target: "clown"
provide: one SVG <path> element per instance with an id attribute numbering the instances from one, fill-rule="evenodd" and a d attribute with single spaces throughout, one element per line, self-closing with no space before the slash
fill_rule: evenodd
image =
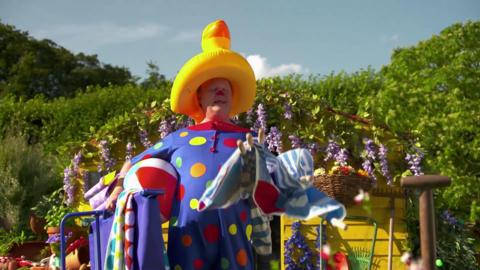
<path id="1" fill-rule="evenodd" d="M 200 197 L 218 173 L 222 165 L 236 149 L 238 140 L 245 140 L 247 135 L 251 130 L 235 126 L 229 118 L 246 111 L 253 105 L 256 89 L 256 81 L 252 68 L 242 56 L 230 50 L 230 35 L 226 23 L 220 20 L 210 24 L 203 30 L 202 45 L 203 52 L 190 59 L 182 68 L 176 77 L 171 94 L 171 111 L 187 115 L 195 121 L 195 125 L 174 132 L 124 165 L 120 175 L 125 175 L 129 168 L 144 159 L 153 158 L 163 159 L 173 165 L 178 175 L 178 182 L 175 189 L 169 216 L 170 221 L 167 250 L 171 269 L 253 269 L 253 259 L 250 239 L 253 227 L 250 221 L 250 206 L 246 200 L 241 200 L 225 209 L 217 209 L 200 212 L 197 210 Z M 121 180 L 114 190 L 107 203 L 107 208 L 113 208 L 115 200 L 123 189 Z"/>

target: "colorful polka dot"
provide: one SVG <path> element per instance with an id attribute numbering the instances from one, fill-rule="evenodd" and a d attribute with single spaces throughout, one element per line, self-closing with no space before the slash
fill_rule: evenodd
<path id="1" fill-rule="evenodd" d="M 177 168 L 181 168 L 182 166 L 183 161 L 181 157 L 177 157 L 175 161 Z"/>
<path id="2" fill-rule="evenodd" d="M 156 149 L 156 150 L 162 147 L 163 146 L 163 142 L 160 142 L 154 145 L 154 149 Z"/>
<path id="3" fill-rule="evenodd" d="M 193 146 L 197 146 L 205 144 L 207 140 L 206 139 L 205 137 L 202 137 L 198 136 L 200 137 L 195 137 L 190 140 L 189 143 L 189 144 Z"/>
<path id="4" fill-rule="evenodd" d="M 204 175 L 206 171 L 206 166 L 202 163 L 198 162 L 198 163 L 193 164 L 190 170 L 190 173 L 192 177 L 196 178 L 200 177 Z"/>
<path id="5" fill-rule="evenodd" d="M 198 206 L 199 202 L 198 199 L 194 198 L 190 200 L 190 207 L 192 210 L 196 210 Z"/>
<path id="6" fill-rule="evenodd" d="M 177 194 L 177 198 L 179 201 L 183 199 L 185 194 L 185 186 L 182 184 L 180 184 L 179 189 Z"/>
<path id="7" fill-rule="evenodd" d="M 181 137 L 185 137 L 188 136 L 189 133 L 187 132 L 181 132 L 179 136 Z"/>
<path id="8" fill-rule="evenodd" d="M 207 181 L 205 186 L 207 187 L 205 188 L 209 188 L 213 182 L 213 180 L 209 180 Z"/>
<path id="9" fill-rule="evenodd" d="M 246 210 L 244 210 L 240 213 L 240 217 L 241 221 L 245 223 L 247 220 L 247 214 Z"/>
<path id="10" fill-rule="evenodd" d="M 209 224 L 204 228 L 203 233 L 204 236 L 208 243 L 213 243 L 219 240 L 219 227 L 213 224 Z"/>
<path id="11" fill-rule="evenodd" d="M 182 267 L 180 265 L 176 265 L 174 269 L 175 270 L 182 270 Z"/>
<path id="12" fill-rule="evenodd" d="M 203 262 L 202 260 L 197 258 L 197 259 L 194 260 L 193 264 L 195 269 L 201 269 L 203 266 Z"/>
<path id="13" fill-rule="evenodd" d="M 239 139 L 233 138 L 227 138 L 225 139 L 224 139 L 223 143 L 226 147 L 235 148 L 237 147 L 237 140 Z"/>
<path id="14" fill-rule="evenodd" d="M 188 247 L 192 244 L 192 237 L 189 235 L 184 235 L 182 238 L 182 242 L 183 246 Z"/>
<path id="15" fill-rule="evenodd" d="M 247 265 L 248 261 L 247 254 L 245 250 L 244 249 L 240 249 L 237 253 L 236 258 L 237 263 L 241 266 L 244 267 Z"/>
<path id="16" fill-rule="evenodd" d="M 224 257 L 222 257 L 221 260 L 221 268 L 224 269 L 228 269 L 230 265 L 230 263 L 228 259 Z"/>
<path id="17" fill-rule="evenodd" d="M 236 224 L 231 224 L 228 229 L 230 234 L 232 235 L 236 235 L 237 231 L 237 227 Z"/>
<path id="18" fill-rule="evenodd" d="M 252 225 L 250 224 L 249 223 L 246 227 L 246 235 L 248 240 L 250 240 L 252 232 Z"/>

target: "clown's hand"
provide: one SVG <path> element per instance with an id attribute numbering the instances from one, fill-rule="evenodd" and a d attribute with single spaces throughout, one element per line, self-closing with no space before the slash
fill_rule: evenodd
<path id="1" fill-rule="evenodd" d="M 253 137 L 251 133 L 247 133 L 246 138 L 248 144 L 246 149 L 244 142 L 240 140 L 237 141 L 237 145 L 241 153 L 244 154 L 248 151 L 253 147 L 254 143 Z M 258 132 L 258 143 L 262 146 L 265 140 L 265 133 L 263 129 L 264 128 L 260 128 Z"/>

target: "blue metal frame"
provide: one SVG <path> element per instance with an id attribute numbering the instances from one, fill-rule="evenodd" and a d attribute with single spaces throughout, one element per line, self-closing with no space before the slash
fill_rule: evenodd
<path id="1" fill-rule="evenodd" d="M 100 244 L 100 216 L 105 216 L 111 212 L 107 210 L 94 210 L 96 211 L 77 212 L 69 213 L 64 216 L 60 224 L 60 266 L 61 270 L 66 270 L 65 257 L 66 259 L 66 248 L 65 229 L 67 220 L 73 217 L 91 216 L 95 216 L 95 229 L 93 233 L 94 237 L 95 247 L 95 264 L 97 268 L 96 270 L 101 270 L 102 268 Z M 163 195 L 165 191 L 156 189 L 149 189 L 140 191 L 140 194 L 145 197 L 155 197 L 159 195 Z"/>

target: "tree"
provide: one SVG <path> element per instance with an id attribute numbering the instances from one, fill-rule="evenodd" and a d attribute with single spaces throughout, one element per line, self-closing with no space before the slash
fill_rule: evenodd
<path id="1" fill-rule="evenodd" d="M 164 75 L 160 73 L 159 67 L 154 63 L 150 61 L 146 64 L 148 65 L 147 72 L 148 76 L 141 84 L 142 87 L 146 89 L 158 89 L 165 85 L 167 81 Z"/>
<path id="2" fill-rule="evenodd" d="M 49 99 L 60 96 L 72 97 L 77 89 L 83 89 L 89 85 L 107 86 L 112 85 L 123 85 L 133 81 L 133 77 L 126 68 L 100 63 L 96 55 L 86 55 L 82 53 L 75 55 L 66 49 L 47 39 L 37 40 L 29 36 L 27 32 L 18 31 L 12 26 L 0 23 L 0 97 L 9 94 L 13 94 L 18 97 L 31 98 L 39 94 L 44 95 Z"/>
<path id="3" fill-rule="evenodd" d="M 395 132 L 408 132 L 412 134 L 418 146 L 426 152 L 425 171 L 444 174 L 453 177 L 453 185 L 442 192 L 443 202 L 451 209 L 461 210 L 464 217 L 469 214 L 471 202 L 480 201 L 480 128 L 478 124 L 480 120 L 480 22 L 457 23 L 443 30 L 440 34 L 409 48 L 398 49 L 393 53 L 390 64 L 382 69 L 381 73 L 385 80 L 381 91 L 367 99 L 368 104 L 375 104 L 371 108 L 374 118 L 384 122 Z"/>

